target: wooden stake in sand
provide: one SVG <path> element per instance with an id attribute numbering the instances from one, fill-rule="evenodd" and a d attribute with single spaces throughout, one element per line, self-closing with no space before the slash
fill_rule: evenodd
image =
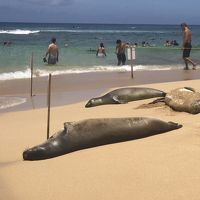
<path id="1" fill-rule="evenodd" d="M 33 95 L 33 52 L 31 55 L 30 67 L 31 69 L 31 86 L 30 91 L 31 89 L 30 94 L 31 98 Z"/>
<path id="2" fill-rule="evenodd" d="M 49 78 L 48 89 L 47 102 L 48 106 L 48 110 L 47 123 L 47 140 L 49 138 L 50 126 L 50 113 L 51 99 L 51 76 L 52 78 L 51 74 L 49 74 Z"/>
<path id="3" fill-rule="evenodd" d="M 135 60 L 135 47 L 134 49 L 131 45 L 127 50 L 128 57 L 128 61 L 129 59 L 131 63 L 131 78 L 133 78 L 133 60 Z"/>

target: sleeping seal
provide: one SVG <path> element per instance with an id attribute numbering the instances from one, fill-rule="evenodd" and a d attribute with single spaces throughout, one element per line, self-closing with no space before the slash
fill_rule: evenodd
<path id="1" fill-rule="evenodd" d="M 104 118 L 100 119 L 92 119 L 84 120 L 76 122 L 66 122 L 64 125 L 64 130 L 62 130 L 52 136 L 45 142 L 32 148 L 28 149 L 23 152 L 23 160 L 37 160 L 48 159 L 75 151 L 83 149 L 88 148 L 114 143 L 137 139 L 159 134 L 176 129 L 180 128 L 183 126 L 176 123 L 170 122 L 165 122 L 157 119 L 145 118 Z"/>
<path id="2" fill-rule="evenodd" d="M 193 88 L 185 87 L 183 88 L 181 88 L 175 89 L 168 93 L 167 94 L 164 100 L 165 103 L 174 110 L 177 111 L 187 112 L 193 114 L 198 114 L 200 111 L 200 93 L 195 91 Z"/>
<path id="3" fill-rule="evenodd" d="M 90 99 L 85 106 L 86 108 L 91 107 L 108 104 L 122 104 L 127 103 L 131 101 L 141 100 L 146 99 L 157 97 L 163 97 L 167 94 L 165 92 L 155 89 L 150 88 L 132 87 L 128 87 L 126 88 L 120 88 L 112 91 L 100 97 Z"/>

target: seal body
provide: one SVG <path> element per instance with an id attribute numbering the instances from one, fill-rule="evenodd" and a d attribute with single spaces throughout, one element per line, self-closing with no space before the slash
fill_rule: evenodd
<path id="1" fill-rule="evenodd" d="M 159 134 L 176 129 L 183 127 L 177 123 L 169 122 L 165 122 L 157 119 L 145 118 L 104 118 L 102 119 L 90 119 L 77 122 L 66 122 L 64 125 L 64 129 L 50 137 L 47 141 L 42 144 L 26 150 L 23 153 L 23 160 L 36 160 L 47 159 L 58 156 L 75 151 L 87 148 L 95 147 L 101 145 L 103 145 L 120 142 L 152 136 L 152 135 Z"/>
<path id="2" fill-rule="evenodd" d="M 167 94 L 165 92 L 155 89 L 149 88 L 133 87 L 130 87 L 126 88 L 120 88 L 112 91 L 100 97 L 90 99 L 85 106 L 86 107 L 92 107 L 100 105 L 111 104 L 122 104 L 127 103 L 131 101 L 141 100 L 146 99 L 157 97 L 163 97 Z"/>
<path id="3" fill-rule="evenodd" d="M 200 93 L 195 91 L 193 88 L 183 87 L 185 88 L 180 88 L 172 90 L 169 94 L 168 92 L 164 100 L 166 104 L 172 108 L 173 110 L 178 111 L 187 112 L 192 114 L 196 114 L 200 112 Z"/>

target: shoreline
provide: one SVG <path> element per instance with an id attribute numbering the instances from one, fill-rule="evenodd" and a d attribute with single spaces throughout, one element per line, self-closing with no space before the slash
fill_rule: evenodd
<path id="1" fill-rule="evenodd" d="M 157 83 L 171 82 L 200 79 L 200 70 L 167 70 L 145 71 L 134 71 L 134 77 L 135 78 L 131 79 L 131 72 L 95 72 L 76 74 L 66 74 L 56 75 L 52 76 L 52 106 L 59 106 L 76 103 L 83 101 L 86 101 L 93 97 L 99 96 L 105 93 L 112 88 L 141 85 Z M 0 81 L 1 86 L 0 89 L 0 96 L 5 97 L 17 97 L 26 98 L 26 102 L 22 104 L 12 107 L 0 110 L 0 112 L 6 112 L 23 110 L 39 108 L 46 107 L 46 98 L 48 83 L 48 77 L 37 77 L 33 79 L 33 98 L 30 97 L 30 79 L 24 79 L 8 80 Z"/>

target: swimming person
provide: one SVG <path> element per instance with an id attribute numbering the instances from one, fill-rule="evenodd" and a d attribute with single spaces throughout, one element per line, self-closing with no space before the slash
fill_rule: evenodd
<path id="1" fill-rule="evenodd" d="M 191 44 L 192 40 L 192 35 L 190 30 L 187 24 L 186 23 L 182 23 L 181 26 L 183 34 L 183 42 L 182 46 L 183 50 L 183 59 L 185 63 L 185 68 L 183 69 L 187 70 L 189 69 L 188 67 L 188 63 L 192 64 L 193 65 L 193 69 L 196 69 L 196 65 L 198 65 L 190 59 L 190 53 L 192 46 Z"/>
<path id="2" fill-rule="evenodd" d="M 130 46 L 126 43 L 122 43 L 122 42 L 121 40 L 117 40 L 116 43 L 116 53 L 118 61 L 118 65 L 117 63 L 118 66 L 122 64 L 123 65 L 125 65 L 126 60 L 125 49 Z"/>
<path id="3" fill-rule="evenodd" d="M 98 57 L 102 57 L 106 56 L 105 48 L 103 43 L 100 43 L 100 45 L 96 52 L 96 56 Z"/>
<path id="4" fill-rule="evenodd" d="M 43 60 L 44 60 L 45 63 L 46 60 L 47 55 L 48 57 L 48 64 L 54 65 L 55 64 L 58 62 L 58 58 L 59 54 L 58 48 L 56 44 L 56 38 L 53 37 L 51 41 L 51 44 L 49 46 L 45 56 Z"/>

